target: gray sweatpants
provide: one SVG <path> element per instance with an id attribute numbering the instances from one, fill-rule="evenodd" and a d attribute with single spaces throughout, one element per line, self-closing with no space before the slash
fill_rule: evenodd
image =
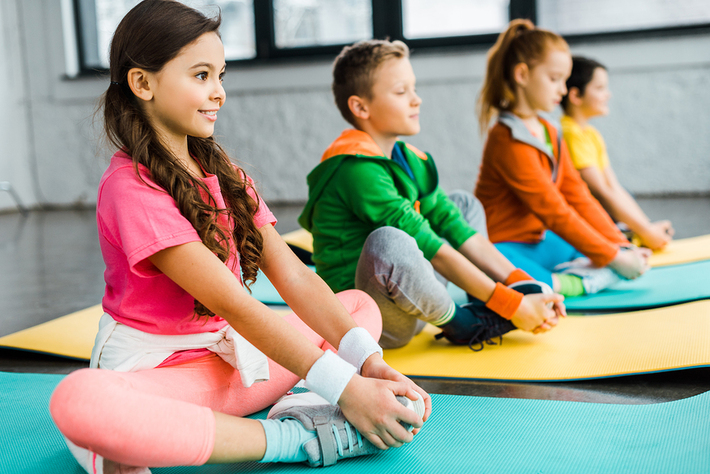
<path id="1" fill-rule="evenodd" d="M 437 273 L 418 247 L 414 239 L 403 231 L 393 227 L 381 227 L 371 233 L 365 243 L 358 262 L 355 280 L 356 288 L 366 292 L 376 301 L 382 314 L 383 322 L 383 331 L 379 343 L 384 348 L 394 348 L 404 346 L 423 329 L 425 322 L 435 321 L 446 313 L 453 302 L 447 291 L 445 279 Z M 454 191 L 449 196 L 462 211 L 465 218 L 474 229 L 487 236 L 485 215 L 482 205 L 470 192 Z"/>

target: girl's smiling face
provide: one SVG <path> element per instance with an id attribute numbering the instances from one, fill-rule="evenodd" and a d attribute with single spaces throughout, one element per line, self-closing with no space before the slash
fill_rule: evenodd
<path id="1" fill-rule="evenodd" d="M 222 84 L 225 67 L 224 49 L 218 34 L 211 32 L 203 35 L 193 42 L 183 48 L 179 54 L 156 73 L 146 73 L 152 97 L 143 104 L 151 123 L 161 136 L 169 142 L 170 146 L 186 144 L 186 136 L 207 138 L 213 135 L 217 112 L 225 102 L 226 96 Z"/>
<path id="2" fill-rule="evenodd" d="M 546 53 L 544 60 L 536 64 L 531 68 L 525 67 L 522 72 L 516 73 L 515 79 L 519 86 L 519 91 L 524 95 L 524 99 L 528 106 L 535 111 L 551 111 L 558 105 L 567 91 L 566 86 L 566 81 L 572 70 L 572 60 L 569 52 L 557 49 L 551 49 Z"/>

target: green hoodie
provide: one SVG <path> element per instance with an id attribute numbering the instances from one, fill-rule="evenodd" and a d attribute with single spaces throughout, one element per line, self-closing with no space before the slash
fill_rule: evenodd
<path id="1" fill-rule="evenodd" d="M 457 249 L 476 232 L 464 219 L 459 209 L 438 186 L 438 174 L 432 157 L 401 141 L 395 144 L 402 150 L 414 176 L 413 180 L 403 167 L 385 156 L 367 133 L 353 129 L 345 130 L 324 153 L 321 163 L 308 175 L 309 199 L 299 219 L 300 225 L 313 234 L 313 258 L 317 272 L 335 292 L 354 288 L 357 263 L 365 241 L 371 231 L 384 226 L 391 226 L 402 230 L 413 237 L 426 258 L 430 261 L 446 240 Z"/>

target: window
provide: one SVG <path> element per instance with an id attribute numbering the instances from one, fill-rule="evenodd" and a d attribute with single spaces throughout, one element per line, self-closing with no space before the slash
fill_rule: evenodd
<path id="1" fill-rule="evenodd" d="M 710 26 L 710 0 L 509 0 L 187 0 L 182 1 L 209 14 L 218 8 L 222 11 L 223 24 L 221 32 L 228 61 L 246 61 L 314 55 L 334 55 L 346 44 L 374 37 L 406 40 L 416 50 L 434 47 L 481 44 L 490 46 L 511 18 L 528 18 L 544 27 L 571 37 L 584 35 L 685 27 Z M 62 0 L 63 9 L 74 9 L 77 33 L 79 73 L 90 73 L 108 68 L 107 54 L 112 34 L 119 21 L 139 0 Z M 72 14 L 64 15 L 66 28 L 73 28 Z M 72 50 L 72 42 L 67 40 L 67 48 Z"/>
<path id="2" fill-rule="evenodd" d="M 118 24 L 125 14 L 139 2 L 139 0 L 78 0 L 83 38 L 82 44 L 83 62 L 85 67 L 104 69 L 108 68 L 108 55 L 111 38 Z M 254 28 L 254 15 L 253 0 L 184 0 L 185 3 L 208 14 L 215 12 L 217 7 L 222 11 L 222 25 L 221 32 L 227 60 L 253 59 L 256 55 Z"/>
<path id="3" fill-rule="evenodd" d="M 306 46 L 348 44 L 360 40 L 372 38 L 372 5 L 371 0 L 274 0 L 273 5 L 275 44 L 277 48 L 289 48 Z"/>
<path id="4" fill-rule="evenodd" d="M 706 0 L 681 0 L 677 1 L 659 0 L 537 0 L 537 16 L 540 25 L 565 35 L 613 32 L 694 25 L 710 23 L 710 3 Z"/>
<path id="5" fill-rule="evenodd" d="M 452 36 L 465 36 L 486 33 L 497 33 L 504 30 L 509 20 L 509 0 L 442 0 L 435 2 L 428 0 L 403 0 L 402 6 L 404 37 L 408 39 L 445 37 Z"/>

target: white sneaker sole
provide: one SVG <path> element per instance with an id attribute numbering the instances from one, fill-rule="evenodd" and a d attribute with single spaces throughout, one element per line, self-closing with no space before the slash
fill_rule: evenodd
<path id="1" fill-rule="evenodd" d="M 425 410 L 425 405 L 422 396 L 418 393 L 418 399 L 413 401 L 406 397 L 398 397 L 398 400 L 403 403 L 404 406 L 412 410 L 421 418 L 423 417 Z M 414 428 L 413 426 L 409 426 L 408 431 L 412 431 Z"/>

